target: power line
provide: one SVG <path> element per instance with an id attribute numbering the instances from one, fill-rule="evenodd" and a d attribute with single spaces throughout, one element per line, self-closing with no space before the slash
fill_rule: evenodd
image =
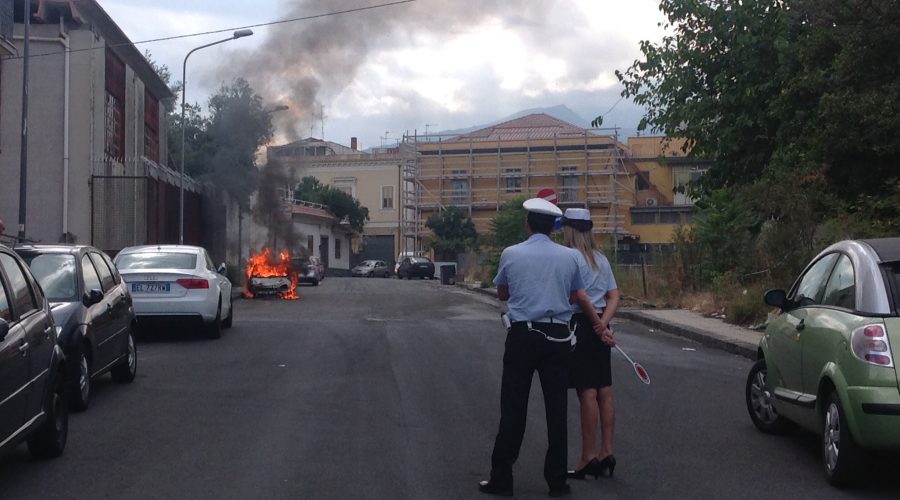
<path id="1" fill-rule="evenodd" d="M 363 7 L 359 7 L 345 10 L 268 22 L 223 29 L 151 39 L 135 42 L 108 45 L 104 47 L 93 47 L 71 50 L 67 52 L 72 53 L 95 50 L 108 47 L 135 46 L 140 44 L 144 44 L 222 33 L 227 32 L 231 32 L 242 29 L 256 28 L 328 17 L 377 9 L 415 2 L 417 0 L 400 0 L 392 2 Z M 62 54 L 67 51 L 63 50 L 30 55 L 29 58 L 32 59 L 39 57 Z M 2 60 L 13 60 L 24 59 L 24 56 L 17 55 L 5 58 Z"/>

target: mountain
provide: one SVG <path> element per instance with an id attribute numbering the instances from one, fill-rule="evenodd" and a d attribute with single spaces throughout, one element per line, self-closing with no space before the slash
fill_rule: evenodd
<path id="1" fill-rule="evenodd" d="M 550 107 L 536 108 L 524 110 L 492 122 L 476 126 L 461 129 L 445 130 L 437 133 L 436 135 L 459 135 L 490 127 L 494 125 L 512 120 L 535 113 L 544 113 L 556 118 L 570 123 L 579 127 L 586 128 L 590 127 L 589 120 L 586 120 L 568 107 L 564 105 L 559 105 Z"/>

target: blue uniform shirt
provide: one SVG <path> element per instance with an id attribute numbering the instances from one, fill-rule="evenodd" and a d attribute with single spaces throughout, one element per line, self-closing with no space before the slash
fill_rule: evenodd
<path id="1" fill-rule="evenodd" d="M 579 255 L 580 274 L 585 287 L 585 291 L 594 307 L 598 313 L 606 306 L 605 296 L 608 291 L 617 289 L 617 285 L 608 259 L 600 252 L 594 250 L 594 257 L 598 266 L 597 270 L 593 269 L 583 255 Z M 573 312 L 581 312 L 579 305 L 572 305 Z"/>
<path id="2" fill-rule="evenodd" d="M 509 291 L 508 309 L 510 321 L 528 321 L 546 318 L 567 321 L 571 318 L 572 310 L 568 300 L 572 291 L 584 288 L 579 268 L 579 260 L 583 259 L 577 250 L 570 249 L 555 243 L 543 234 L 533 234 L 527 241 L 503 249 L 497 276 L 493 279 L 496 285 L 508 285 Z"/>

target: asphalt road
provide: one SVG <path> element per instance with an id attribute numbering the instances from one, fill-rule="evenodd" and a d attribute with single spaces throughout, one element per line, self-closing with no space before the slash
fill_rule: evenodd
<path id="1" fill-rule="evenodd" d="M 491 448 L 499 417 L 499 388 L 503 339 L 496 302 L 486 296 L 430 281 L 328 278 L 319 287 L 301 287 L 301 301 L 237 300 L 234 328 L 217 341 L 188 337 L 186 332 L 162 333 L 140 340 L 138 377 L 131 386 L 118 386 L 105 378 L 97 382 L 91 409 L 71 417 L 68 448 L 62 458 L 50 461 L 32 461 L 24 445 L 0 459 L 0 498 L 257 499 L 444 499 L 485 498 L 475 487 L 489 472 Z M 750 361 L 625 321 L 614 322 L 621 346 L 651 373 L 652 386 L 641 385 L 625 360 L 614 353 L 614 382 L 618 413 L 615 478 L 572 482 L 573 498 L 672 499 L 900 498 L 896 458 L 878 458 L 863 487 L 849 491 L 833 490 L 822 478 L 815 436 L 800 432 L 778 438 L 757 433 L 746 414 L 742 392 Z M 547 498 L 541 468 L 546 447 L 542 400 L 535 379 L 525 440 L 516 471 L 516 498 Z M 575 462 L 579 449 L 577 399 L 570 395 L 569 457 Z"/>

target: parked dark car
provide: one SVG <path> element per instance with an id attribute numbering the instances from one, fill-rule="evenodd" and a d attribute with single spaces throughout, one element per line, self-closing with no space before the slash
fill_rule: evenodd
<path id="1" fill-rule="evenodd" d="M 0 452 L 8 451 L 26 439 L 30 451 L 35 457 L 48 458 L 59 456 L 64 451 L 67 439 L 68 423 L 65 378 L 65 356 L 57 341 L 57 335 L 49 303 L 27 265 L 8 247 L 0 245 Z"/>
<path id="2" fill-rule="evenodd" d="M 414 277 L 433 279 L 435 272 L 435 268 L 434 264 L 430 259 L 423 257 L 406 257 L 401 260 L 398 270 L 398 278 L 402 279 L 404 278 L 411 279 Z"/>
<path id="3" fill-rule="evenodd" d="M 18 245 L 15 250 L 29 266 L 49 301 L 59 336 L 58 341 L 68 359 L 69 402 L 72 410 L 83 411 L 90 405 L 92 379 L 111 371 L 113 380 L 120 383 L 130 383 L 135 377 L 137 365 L 137 352 L 135 346 L 135 318 L 131 294 L 108 255 L 93 247 L 69 245 Z"/>
<path id="4" fill-rule="evenodd" d="M 298 274 L 298 283 L 308 283 L 317 286 L 325 277 L 325 268 L 318 256 L 310 256 L 308 257 L 299 257 L 292 259 L 292 265 Z"/>

